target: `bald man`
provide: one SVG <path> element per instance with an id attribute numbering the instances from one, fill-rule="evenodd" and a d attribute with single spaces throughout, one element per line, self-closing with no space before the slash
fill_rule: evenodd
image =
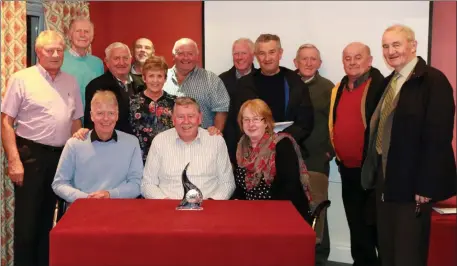
<path id="1" fill-rule="evenodd" d="M 384 90 L 382 86 L 384 78 L 380 71 L 372 66 L 372 58 L 369 47 L 362 43 L 354 42 L 346 46 L 342 55 L 342 60 L 346 76 L 332 89 L 329 118 L 329 129 L 331 142 L 334 149 L 342 183 L 342 198 L 350 231 L 351 247 L 351 254 L 355 265 L 372 266 L 380 264 L 377 253 L 377 243 L 375 219 L 375 199 L 373 190 L 364 190 L 361 185 L 361 167 L 365 156 L 365 152 L 368 142 L 368 124 Z"/>
<path id="2" fill-rule="evenodd" d="M 230 99 L 227 91 L 222 80 L 214 73 L 197 66 L 199 58 L 199 50 L 197 44 L 191 39 L 187 38 L 183 38 L 176 41 L 172 50 L 174 66 L 168 70 L 166 83 L 164 85 L 163 90 L 172 95 L 179 96 L 185 96 L 193 98 L 197 101 L 201 108 L 202 114 L 202 121 L 201 126 L 206 129 L 213 126 L 222 132 L 224 128 L 229 107 Z"/>
<path id="3" fill-rule="evenodd" d="M 133 49 L 134 57 L 134 61 L 132 64 L 131 70 L 132 78 L 136 79 L 139 83 L 144 84 L 144 82 L 142 78 L 142 68 L 146 60 L 156 53 L 155 52 L 154 46 L 151 40 L 146 38 L 139 38 L 134 42 Z"/>

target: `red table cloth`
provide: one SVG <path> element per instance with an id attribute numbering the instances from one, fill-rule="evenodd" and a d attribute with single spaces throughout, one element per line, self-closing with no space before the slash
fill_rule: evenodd
<path id="1" fill-rule="evenodd" d="M 457 223 L 456 214 L 445 215 L 441 215 L 433 210 L 432 212 L 431 223 L 430 240 L 428 262 L 428 266 L 457 266 L 457 228 L 456 230 Z M 436 207 L 456 207 L 456 196 L 446 201 L 437 203 Z"/>
<path id="2" fill-rule="evenodd" d="M 131 266 L 150 265 L 171 266 L 186 265 L 205 266 L 232 265 L 243 266 L 269 265 L 286 266 L 314 266 L 315 234 L 311 227 L 305 222 L 290 202 L 286 201 L 224 201 L 208 200 L 203 203 L 204 211 L 175 211 L 179 201 L 173 200 L 148 200 L 82 199 L 74 202 L 50 234 L 50 266 L 92 266 Z"/>

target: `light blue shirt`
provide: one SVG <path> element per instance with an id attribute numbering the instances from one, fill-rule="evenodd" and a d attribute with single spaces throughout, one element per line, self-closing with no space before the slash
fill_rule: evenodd
<path id="1" fill-rule="evenodd" d="M 107 142 L 95 141 L 91 141 L 91 130 L 87 135 L 86 139 L 82 141 L 75 138 L 69 139 L 64 148 L 60 159 L 52 186 L 55 193 L 67 202 L 72 202 L 79 198 L 87 198 L 90 193 L 101 190 L 106 190 L 110 193 L 110 198 L 135 198 L 140 195 L 140 187 L 143 170 L 143 163 L 138 140 L 135 136 L 116 130 L 117 136 L 117 141 L 113 139 Z"/>

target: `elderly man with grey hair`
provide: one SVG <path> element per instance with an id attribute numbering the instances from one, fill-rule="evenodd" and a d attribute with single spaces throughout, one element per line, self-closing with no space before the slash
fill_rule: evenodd
<path id="1" fill-rule="evenodd" d="M 103 75 L 93 80 L 87 85 L 85 97 L 87 103 L 90 103 L 94 94 L 98 90 L 110 90 L 115 94 L 119 103 L 119 117 L 115 129 L 131 134 L 133 133 L 129 120 L 129 110 L 130 102 L 129 97 L 140 92 L 143 88 L 132 76 L 130 72 L 132 59 L 131 53 L 129 48 L 126 44 L 119 42 L 114 42 L 105 49 L 105 62 L 108 69 Z M 88 129 L 93 129 L 93 123 L 90 117 L 90 106 L 86 105 L 84 115 L 84 127 Z"/>
<path id="2" fill-rule="evenodd" d="M 228 112 L 230 99 L 224 84 L 220 78 L 214 73 L 197 66 L 199 58 L 199 52 L 197 44 L 192 40 L 188 38 L 182 38 L 176 42 L 172 51 L 173 56 L 174 66 L 168 70 L 167 79 L 163 89 L 168 93 L 172 95 L 192 97 L 197 101 L 201 108 L 202 112 L 202 127 L 206 129 L 213 126 L 217 128 L 219 131 L 223 131 Z"/>
<path id="3" fill-rule="evenodd" d="M 72 134 L 81 127 L 81 118 L 84 114 L 78 84 L 74 77 L 60 70 L 63 60 L 65 45 L 63 37 L 56 31 L 48 30 L 40 33 L 36 41 L 35 49 L 39 62 L 34 66 L 16 72 L 9 78 L 6 93 L 1 103 L 1 122 L 2 143 L 8 163 L 7 173 L 14 185 L 15 206 L 14 215 L 14 262 L 16 266 L 49 265 L 49 232 L 52 227 L 54 210 L 57 198 L 52 190 L 51 185 L 63 147 Z"/>
<path id="4" fill-rule="evenodd" d="M 83 102 L 83 106 L 85 106 L 85 91 L 86 87 L 90 81 L 102 75 L 104 71 L 103 63 L 101 59 L 88 53 L 94 36 L 94 24 L 87 18 L 78 17 L 71 22 L 67 36 L 71 43 L 71 47 L 64 52 L 64 61 L 61 70 L 73 75 L 77 79 L 80 89 L 81 97 Z"/>
<path id="5" fill-rule="evenodd" d="M 334 85 L 331 81 L 321 76 L 319 72 L 322 62 L 319 50 L 315 45 L 309 43 L 301 45 L 298 49 L 294 61 L 296 72 L 309 89 L 310 96 L 314 111 L 314 126 L 310 136 L 304 141 L 309 154 L 305 161 L 310 177 L 311 190 L 313 202 L 316 204 L 328 198 L 328 180 L 330 168 L 330 161 L 333 156 L 333 149 L 330 142 L 328 127 L 329 108 L 331 92 Z M 321 218 L 316 226 L 317 241 L 316 250 L 316 266 L 321 265 L 325 265 L 330 253 L 330 243 L 326 211 L 321 213 Z"/>

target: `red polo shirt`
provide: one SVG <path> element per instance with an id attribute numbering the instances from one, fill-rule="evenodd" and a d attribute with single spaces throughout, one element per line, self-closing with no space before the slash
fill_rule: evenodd
<path id="1" fill-rule="evenodd" d="M 352 168 L 356 168 L 361 167 L 362 162 L 364 139 L 364 134 L 365 128 L 363 122 L 361 109 L 362 99 L 368 80 L 351 91 L 345 88 L 342 93 L 336 110 L 336 120 L 334 124 L 334 134 L 333 139 L 336 153 L 339 159 L 345 167 Z"/>

